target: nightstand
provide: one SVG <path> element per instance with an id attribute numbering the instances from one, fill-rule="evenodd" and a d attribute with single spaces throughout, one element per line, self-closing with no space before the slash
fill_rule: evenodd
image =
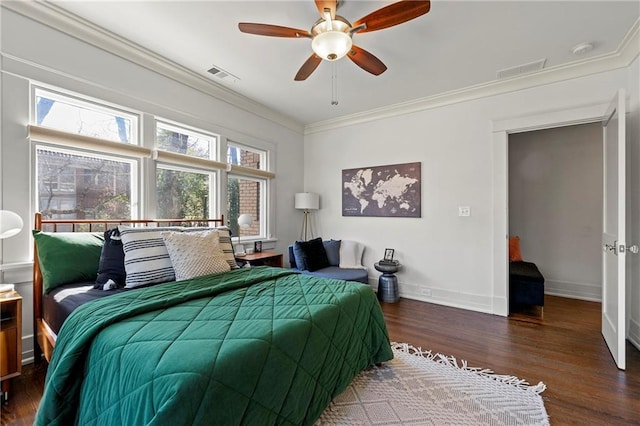
<path id="1" fill-rule="evenodd" d="M 0 377 L 3 401 L 7 402 L 10 389 L 10 380 L 14 377 L 21 375 L 22 359 L 22 297 L 15 290 L 10 292 L 0 293 Z"/>
<path id="2" fill-rule="evenodd" d="M 236 261 L 241 262 L 245 262 L 252 266 L 258 266 L 263 265 L 277 267 L 283 267 L 283 255 L 273 252 L 263 251 L 263 252 L 240 255 L 235 256 Z"/>

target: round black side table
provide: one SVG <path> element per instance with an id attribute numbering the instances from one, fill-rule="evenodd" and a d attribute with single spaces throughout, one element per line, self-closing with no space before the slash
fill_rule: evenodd
<path id="1" fill-rule="evenodd" d="M 382 272 L 382 274 L 379 278 L 378 285 L 377 296 L 380 301 L 388 303 L 394 303 L 399 301 L 398 281 L 396 276 L 394 274 L 400 269 L 400 265 L 381 264 L 377 262 L 373 265 L 377 271 Z"/>

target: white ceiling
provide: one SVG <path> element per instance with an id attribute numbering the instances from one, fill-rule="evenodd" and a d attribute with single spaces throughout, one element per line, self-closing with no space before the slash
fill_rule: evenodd
<path id="1" fill-rule="evenodd" d="M 544 59 L 548 68 L 615 52 L 640 15 L 640 1 L 470 1 L 432 0 L 430 13 L 406 23 L 379 31 L 354 35 L 354 43 L 374 54 L 387 65 L 388 70 L 377 78 L 359 68 L 346 57 L 334 63 L 323 62 L 306 81 L 296 82 L 292 78 L 311 53 L 310 40 L 267 37 L 241 33 L 236 25 L 240 22 L 266 23 L 309 30 L 319 16 L 313 0 L 280 1 L 276 0 L 251 1 L 233 0 L 229 1 L 53 1 L 56 5 L 162 56 L 304 124 L 309 124 L 461 89 L 496 80 L 496 71 Z M 338 14 L 352 22 L 394 1 L 346 0 L 339 7 Z M 221 68 L 240 78 L 236 83 L 218 80 L 205 72 L 213 66 Z M 335 63 L 338 79 L 338 106 L 331 106 L 331 71 Z M 572 47 L 583 42 L 593 43 L 594 49 L 584 55 L 573 55 Z"/>

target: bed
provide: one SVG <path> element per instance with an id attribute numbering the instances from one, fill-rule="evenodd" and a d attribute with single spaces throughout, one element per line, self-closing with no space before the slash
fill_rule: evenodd
<path id="1" fill-rule="evenodd" d="M 369 366 L 392 358 L 386 327 L 376 297 L 370 288 L 361 284 L 302 275 L 286 269 L 267 267 L 243 268 L 181 280 L 110 291 L 93 298 L 86 295 L 94 290 L 92 282 L 63 284 L 54 289 L 63 301 L 87 297 L 91 300 L 66 308 L 71 311 L 59 329 L 48 316 L 46 296 L 54 291 L 46 289 L 47 276 L 41 269 L 43 253 L 38 253 L 34 268 L 34 306 L 37 339 L 49 363 L 43 396 L 37 413 L 36 424 L 305 424 L 313 424 L 332 399 L 344 390 L 356 374 Z M 36 230 L 49 235 L 64 230 L 94 235 L 116 225 L 156 227 L 174 224 L 169 221 L 46 221 L 36 214 Z M 213 225 L 225 223 L 220 219 L 206 222 Z"/>

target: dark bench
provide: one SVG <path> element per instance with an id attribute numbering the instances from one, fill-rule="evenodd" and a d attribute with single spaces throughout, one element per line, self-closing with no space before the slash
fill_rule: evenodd
<path id="1" fill-rule="evenodd" d="M 510 306 L 517 305 L 527 305 L 544 306 L 544 278 L 535 264 L 531 262 L 517 261 L 509 262 L 509 298 Z"/>

